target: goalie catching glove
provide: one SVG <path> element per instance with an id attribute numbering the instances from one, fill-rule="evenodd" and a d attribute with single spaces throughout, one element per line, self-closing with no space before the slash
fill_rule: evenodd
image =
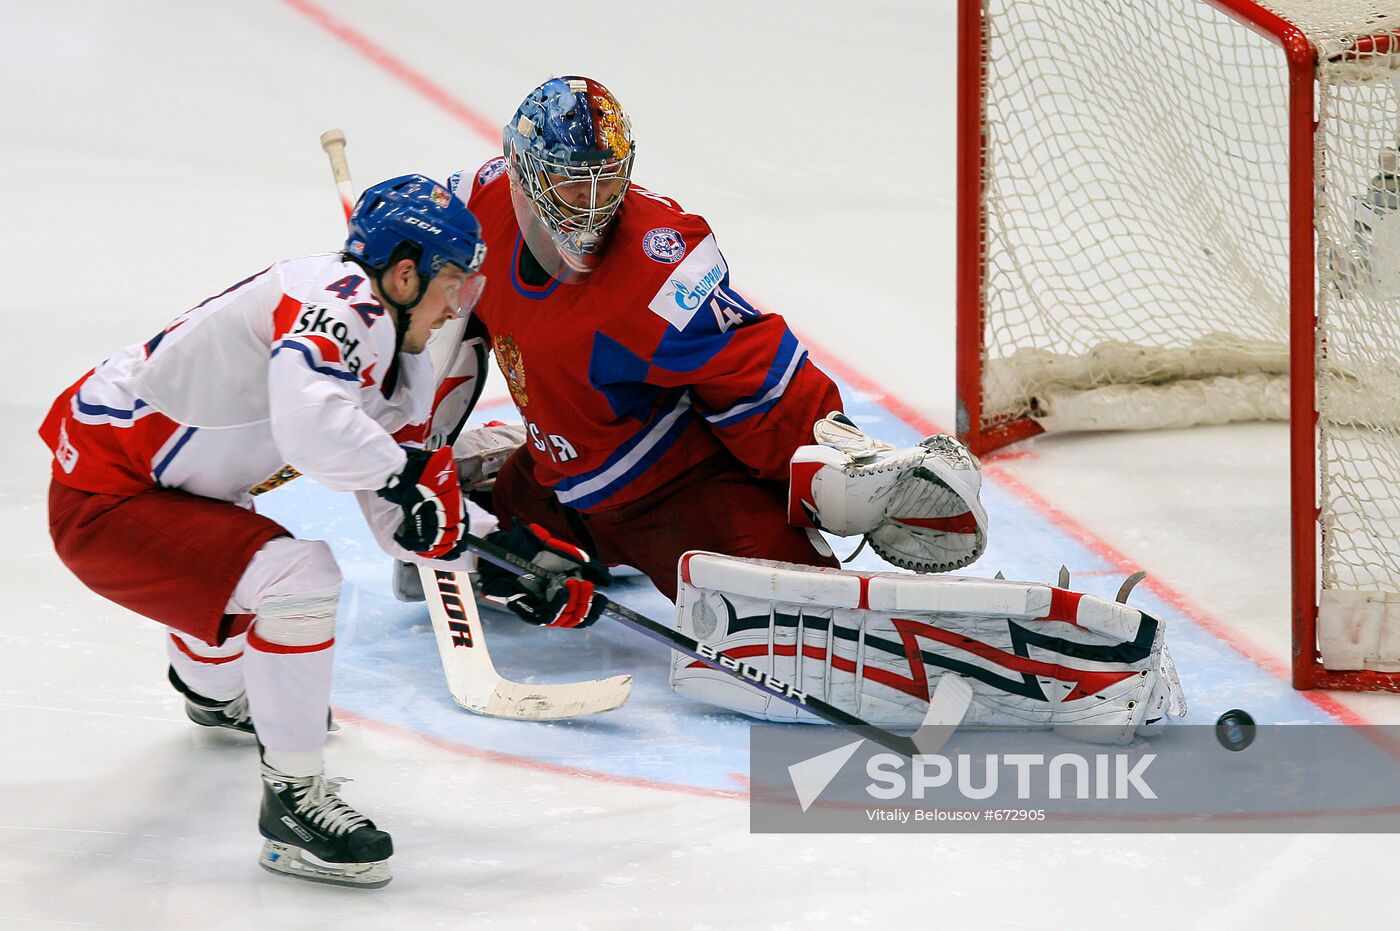
<path id="1" fill-rule="evenodd" d="M 479 562 L 478 573 L 482 598 L 505 607 L 529 623 L 544 626 L 572 628 L 589 626 L 599 617 L 605 603 L 595 586 L 611 584 L 612 578 L 607 567 L 576 546 L 554 538 L 540 525 L 516 524 L 508 530 L 492 532 L 485 539 L 532 562 L 551 575 L 547 577 L 515 574 L 484 559 Z"/>
<path id="2" fill-rule="evenodd" d="M 464 501 L 451 449 L 445 448 L 430 452 L 420 449 L 405 447 L 407 458 L 404 468 L 390 479 L 387 485 L 377 492 L 379 496 L 399 506 L 404 517 L 393 535 L 393 540 L 405 549 L 429 558 L 451 558 L 457 554 L 456 548 L 462 533 L 465 516 Z"/>
<path id="3" fill-rule="evenodd" d="M 980 462 L 956 439 L 947 435 L 932 435 L 913 447 L 897 449 L 863 433 L 845 414 L 834 412 L 813 426 L 817 445 L 798 447 L 790 463 L 789 522 L 842 536 L 863 535 L 877 553 L 895 566 L 922 572 L 944 572 L 967 566 L 980 557 L 986 548 L 987 515 L 980 501 Z"/>

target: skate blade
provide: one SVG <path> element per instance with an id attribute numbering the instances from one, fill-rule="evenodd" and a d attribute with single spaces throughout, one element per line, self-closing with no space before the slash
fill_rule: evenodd
<path id="1" fill-rule="evenodd" d="M 364 888 L 380 888 L 388 884 L 392 877 L 387 860 L 364 863 L 330 864 L 315 859 L 299 848 L 268 839 L 264 843 L 259 859 L 259 865 L 268 871 L 308 881 Z"/>

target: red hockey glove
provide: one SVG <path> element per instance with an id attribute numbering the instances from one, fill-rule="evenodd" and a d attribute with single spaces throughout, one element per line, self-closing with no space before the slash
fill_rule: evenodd
<path id="1" fill-rule="evenodd" d="M 430 558 L 453 557 L 465 525 L 465 507 L 451 448 L 445 447 L 432 452 L 406 447 L 407 461 L 403 470 L 391 478 L 386 486 L 377 492 L 380 496 L 400 506 L 404 514 L 403 521 L 394 535 L 395 541 L 406 549 Z"/>
<path id="2" fill-rule="evenodd" d="M 572 628 L 589 626 L 598 618 L 604 605 L 604 599 L 596 593 L 595 585 L 610 585 L 612 578 L 607 567 L 576 546 L 554 538 L 540 525 L 517 524 L 510 529 L 489 534 L 487 540 L 531 561 L 547 572 L 548 576 L 518 576 L 483 559 L 478 562 L 478 573 L 482 596 L 488 600 L 506 607 L 526 621 L 536 625 Z"/>

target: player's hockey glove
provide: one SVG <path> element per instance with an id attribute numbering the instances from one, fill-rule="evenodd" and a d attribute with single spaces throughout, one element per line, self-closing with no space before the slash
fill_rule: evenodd
<path id="1" fill-rule="evenodd" d="M 457 554 L 457 548 L 465 523 L 465 505 L 451 448 L 430 451 L 406 447 L 407 461 L 402 471 L 391 477 L 387 485 L 378 491 L 379 496 L 399 506 L 403 512 L 403 520 L 394 536 L 395 541 L 405 549 L 429 558 L 451 558 Z"/>
<path id="2" fill-rule="evenodd" d="M 599 617 L 605 601 L 594 586 L 611 584 L 612 578 L 607 567 L 576 546 L 554 538 L 540 525 L 516 524 L 508 530 L 492 532 L 486 539 L 534 563 L 549 574 L 545 576 L 517 575 L 484 559 L 479 562 L 478 575 L 482 597 L 507 608 L 527 622 L 542 626 L 573 628 L 589 626 Z"/>

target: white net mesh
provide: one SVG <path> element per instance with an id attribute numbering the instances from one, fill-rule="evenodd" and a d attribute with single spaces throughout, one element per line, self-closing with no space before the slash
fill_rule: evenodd
<path id="1" fill-rule="evenodd" d="M 1289 227 L 1287 65 L 1281 45 L 1202 0 L 984 0 L 984 217 L 982 427 L 1029 415 L 1048 429 L 1134 428 L 1287 416 Z M 1335 0 L 1277 0 L 1260 5 L 1297 26 L 1319 50 L 1316 190 L 1319 452 L 1324 587 L 1400 592 L 1400 71 L 1400 57 L 1366 39 L 1400 28 L 1400 4 Z"/>

